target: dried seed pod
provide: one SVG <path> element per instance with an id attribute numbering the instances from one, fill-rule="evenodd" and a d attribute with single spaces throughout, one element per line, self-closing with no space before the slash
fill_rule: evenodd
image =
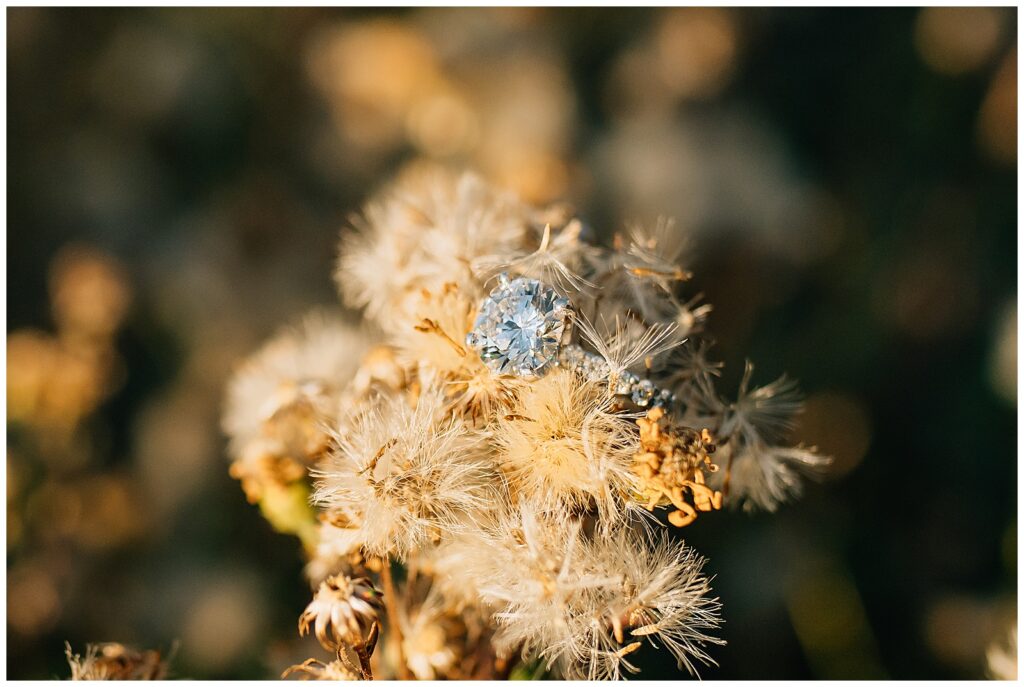
<path id="1" fill-rule="evenodd" d="M 313 599 L 299 618 L 299 634 L 306 635 L 313 624 L 315 636 L 324 648 L 335 651 L 343 647 L 359 648 L 367 646 L 378 620 L 378 612 L 382 606 L 380 593 L 368 578 L 354 578 L 341 574 L 330 577 L 322 582 Z"/>

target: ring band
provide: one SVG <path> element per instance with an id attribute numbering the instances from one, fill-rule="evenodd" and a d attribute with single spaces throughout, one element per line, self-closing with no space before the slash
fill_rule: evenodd
<path id="1" fill-rule="evenodd" d="M 675 396 L 670 390 L 657 388 L 651 380 L 643 378 L 629 371 L 620 372 L 612 393 L 617 396 L 628 397 L 633 404 L 640 407 L 660 407 L 669 408 L 675 402 Z M 570 344 L 563 347 L 559 356 L 560 367 L 579 371 L 590 377 L 611 379 L 611 372 L 608 364 L 602 357 L 575 344 Z"/>

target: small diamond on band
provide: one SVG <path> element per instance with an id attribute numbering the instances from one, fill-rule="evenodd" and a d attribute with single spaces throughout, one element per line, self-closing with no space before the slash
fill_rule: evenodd
<path id="1" fill-rule="evenodd" d="M 637 407 L 670 407 L 675 401 L 675 396 L 670 390 L 657 388 L 651 380 L 642 378 L 632 372 L 624 371 L 618 375 L 615 382 L 614 395 L 628 398 Z M 607 379 L 612 376 L 607 362 L 597 354 L 585 350 L 574 343 L 563 347 L 559 359 L 560 366 L 580 371 L 589 377 Z"/>

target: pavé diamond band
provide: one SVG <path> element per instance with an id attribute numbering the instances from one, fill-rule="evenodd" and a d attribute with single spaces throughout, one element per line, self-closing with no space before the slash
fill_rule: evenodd
<path id="1" fill-rule="evenodd" d="M 611 378 L 609 364 L 600 356 L 568 342 L 571 337 L 573 310 L 569 299 L 538 280 L 500 274 L 499 283 L 481 303 L 473 328 L 466 338 L 467 345 L 478 353 L 486 365 L 496 372 L 530 379 L 542 377 L 555 366 L 582 371 L 592 378 Z M 613 392 L 640 407 L 670 406 L 674 399 L 670 391 L 658 388 L 649 380 L 627 371 L 616 376 Z"/>

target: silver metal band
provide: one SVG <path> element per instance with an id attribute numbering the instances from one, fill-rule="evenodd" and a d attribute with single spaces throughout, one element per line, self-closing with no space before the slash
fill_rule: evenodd
<path id="1" fill-rule="evenodd" d="M 668 408 L 675 402 L 675 396 L 670 390 L 657 388 L 651 381 L 628 371 L 624 371 L 618 375 L 613 391 L 616 396 L 626 397 L 635 405 L 644 408 L 658 406 Z M 591 377 L 611 380 L 612 375 L 609 365 L 601 356 L 585 350 L 576 344 L 569 344 L 562 347 L 559 353 L 558 364 L 567 369 L 577 370 Z"/>

